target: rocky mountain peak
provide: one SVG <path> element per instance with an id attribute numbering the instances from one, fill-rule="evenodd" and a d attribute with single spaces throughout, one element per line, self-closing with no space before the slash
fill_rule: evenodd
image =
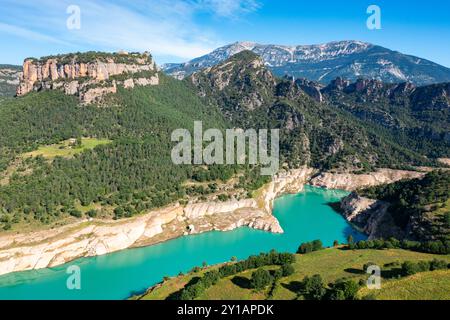
<path id="1" fill-rule="evenodd" d="M 263 105 L 265 101 L 264 96 L 269 93 L 273 92 L 276 84 L 276 80 L 272 73 L 266 68 L 262 58 L 249 50 L 245 50 L 234 55 L 225 61 L 214 66 L 195 73 L 190 76 L 190 81 L 199 89 L 200 95 L 205 96 L 209 94 L 215 96 L 220 96 L 226 100 L 233 101 L 233 108 L 243 108 L 251 110 L 255 109 Z"/>
<path id="2" fill-rule="evenodd" d="M 45 57 L 38 59 L 32 58 L 24 59 L 23 70 L 16 93 L 19 97 L 32 91 L 51 90 L 60 90 L 69 95 L 77 95 L 82 103 L 91 103 L 98 100 L 107 93 L 116 93 L 118 84 L 130 89 L 136 85 L 157 85 L 159 81 L 156 65 L 149 53 L 128 53 L 123 51 L 118 53 L 89 52 L 83 53 L 76 53 Z"/>
<path id="3" fill-rule="evenodd" d="M 450 81 L 450 69 L 427 60 L 398 52 L 377 45 L 355 40 L 348 40 L 312 45 L 291 45 L 261 44 L 250 42 L 236 42 L 219 48 L 208 54 L 180 64 L 166 64 L 161 67 L 166 73 L 175 77 L 181 79 L 199 70 L 216 65 L 228 59 L 233 55 L 242 51 L 249 50 L 259 55 L 270 70 L 276 75 L 282 77 L 286 75 L 317 81 L 326 84 L 338 77 L 343 77 L 355 82 L 359 78 L 375 79 L 385 82 L 394 83 L 411 82 L 417 85 L 424 85 Z"/>

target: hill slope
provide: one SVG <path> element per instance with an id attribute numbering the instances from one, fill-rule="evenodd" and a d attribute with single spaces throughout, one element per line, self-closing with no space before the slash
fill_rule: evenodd
<path id="1" fill-rule="evenodd" d="M 418 261 L 438 259 L 450 262 L 450 256 L 433 255 L 395 249 L 383 250 L 375 250 L 371 249 L 354 251 L 332 248 L 301 255 L 296 255 L 293 274 L 280 280 L 273 293 L 272 299 L 289 300 L 298 298 L 297 294 L 300 287 L 300 283 L 305 277 L 320 274 L 325 284 L 333 282 L 343 278 L 353 280 L 357 282 L 361 279 L 367 280 L 368 276 L 363 269 L 363 265 L 369 262 L 377 264 L 381 267 L 383 279 L 381 283 L 382 289 L 379 295 L 379 299 L 417 299 L 421 295 L 430 299 L 449 299 L 450 287 L 448 280 L 450 274 L 448 270 L 442 271 L 433 271 L 429 273 L 419 273 L 410 277 L 397 280 L 394 274 L 398 273 L 399 264 L 405 261 Z M 256 270 L 252 269 L 220 280 L 201 295 L 198 299 L 212 299 L 216 300 L 231 299 L 267 299 L 270 289 L 256 291 L 248 287 L 251 275 Z M 168 299 L 181 289 L 194 278 L 201 276 L 208 271 L 213 270 L 218 267 L 214 266 L 205 269 L 165 280 L 160 284 L 148 290 L 145 294 L 133 298 L 148 300 L 159 300 Z M 411 281 L 410 287 L 414 287 L 414 291 L 406 292 L 395 285 L 400 281 L 404 282 Z M 360 296 L 364 296 L 378 290 L 368 290 L 363 287 L 360 291 Z M 419 282 L 428 284 L 421 286 L 413 286 Z M 437 279 L 445 280 L 436 285 Z"/>
<path id="2" fill-rule="evenodd" d="M 224 62 L 193 74 L 185 80 L 194 85 L 199 94 L 207 103 L 217 106 L 228 120 L 236 126 L 244 128 L 280 128 L 280 151 L 282 155 L 282 161 L 294 166 L 305 164 L 326 169 L 337 168 L 351 168 L 357 170 L 369 169 L 374 166 L 392 166 L 403 164 L 433 163 L 425 155 L 421 147 L 413 148 L 417 143 L 414 142 L 415 137 L 405 137 L 406 143 L 399 143 L 397 134 L 376 124 L 372 125 L 364 119 L 360 119 L 347 110 L 325 102 L 314 99 L 300 83 L 277 78 L 267 68 L 259 56 L 250 51 L 242 51 Z M 446 153 L 450 148 L 446 144 L 441 152 Z"/>

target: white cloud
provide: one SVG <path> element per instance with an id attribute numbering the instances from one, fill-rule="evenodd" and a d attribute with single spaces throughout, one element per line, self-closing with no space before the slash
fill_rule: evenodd
<path id="1" fill-rule="evenodd" d="M 244 14 L 252 12 L 257 10 L 261 5 L 255 0 L 198 0 L 199 7 L 204 9 L 208 9 L 215 13 L 216 15 L 229 18 L 236 18 Z"/>
<path id="2" fill-rule="evenodd" d="M 69 43 L 58 39 L 54 37 L 43 34 L 24 28 L 0 22 L 0 31 L 19 37 L 25 38 L 31 40 L 36 40 L 45 42 L 49 42 L 59 44 L 66 45 L 70 45 Z"/>
<path id="3" fill-rule="evenodd" d="M 46 42 L 69 44 L 79 48 L 92 47 L 102 50 L 114 50 L 121 49 L 137 51 L 149 50 L 155 55 L 163 55 L 177 57 L 181 59 L 188 59 L 208 53 L 218 46 L 223 44 L 213 30 L 201 26 L 194 21 L 198 12 L 208 12 L 223 18 L 235 18 L 257 9 L 258 5 L 255 0 L 138 0 L 131 1 L 118 0 L 113 3 L 105 0 L 92 1 L 84 0 L 63 0 L 58 2 L 47 0 L 34 1 L 16 0 L 3 0 L 7 5 L 9 15 L 0 14 L 2 20 L 7 19 L 7 23 L 0 24 L 0 30 L 9 32 L 21 37 Z M 77 4 L 81 10 L 81 30 L 67 30 L 66 25 L 66 20 L 69 16 L 66 12 L 67 7 L 72 4 Z"/>

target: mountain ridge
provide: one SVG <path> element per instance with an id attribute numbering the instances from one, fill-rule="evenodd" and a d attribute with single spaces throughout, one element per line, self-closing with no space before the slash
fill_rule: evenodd
<path id="1" fill-rule="evenodd" d="M 338 76 L 355 80 L 360 77 L 380 80 L 384 82 L 403 82 L 408 81 L 421 85 L 450 81 L 450 69 L 428 60 L 410 55 L 408 55 L 366 42 L 350 40 L 313 45 L 301 45 L 293 46 L 269 44 L 265 45 L 252 42 L 236 42 L 216 49 L 210 53 L 181 64 L 165 64 L 161 66 L 162 70 L 176 78 L 181 79 L 203 68 L 209 67 L 225 60 L 235 54 L 245 50 L 250 50 L 261 56 L 268 67 L 278 76 L 290 75 L 296 78 L 300 77 L 327 83 Z"/>

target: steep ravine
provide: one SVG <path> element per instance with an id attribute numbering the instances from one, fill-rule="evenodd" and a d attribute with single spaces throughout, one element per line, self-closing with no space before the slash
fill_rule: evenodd
<path id="1" fill-rule="evenodd" d="M 88 220 L 56 229 L 25 234 L 13 234 L 0 236 L 0 274 L 56 266 L 81 257 L 101 255 L 132 247 L 151 245 L 181 236 L 215 230 L 226 231 L 244 226 L 282 234 L 283 231 L 277 219 L 271 214 L 274 199 L 285 193 L 299 193 L 314 173 L 314 169 L 305 167 L 287 172 L 281 172 L 257 192 L 254 199 L 246 199 L 237 201 L 198 203 L 183 206 L 176 204 L 135 217 L 118 221 Z M 405 171 L 380 170 L 374 173 L 365 175 L 365 179 L 361 179 L 362 175 L 346 174 L 345 177 L 328 173 L 320 174 L 311 180 L 311 184 L 328 188 L 355 189 L 364 186 L 395 181 L 399 179 L 416 175 L 417 173 Z M 348 183 L 343 187 L 343 181 Z"/>

